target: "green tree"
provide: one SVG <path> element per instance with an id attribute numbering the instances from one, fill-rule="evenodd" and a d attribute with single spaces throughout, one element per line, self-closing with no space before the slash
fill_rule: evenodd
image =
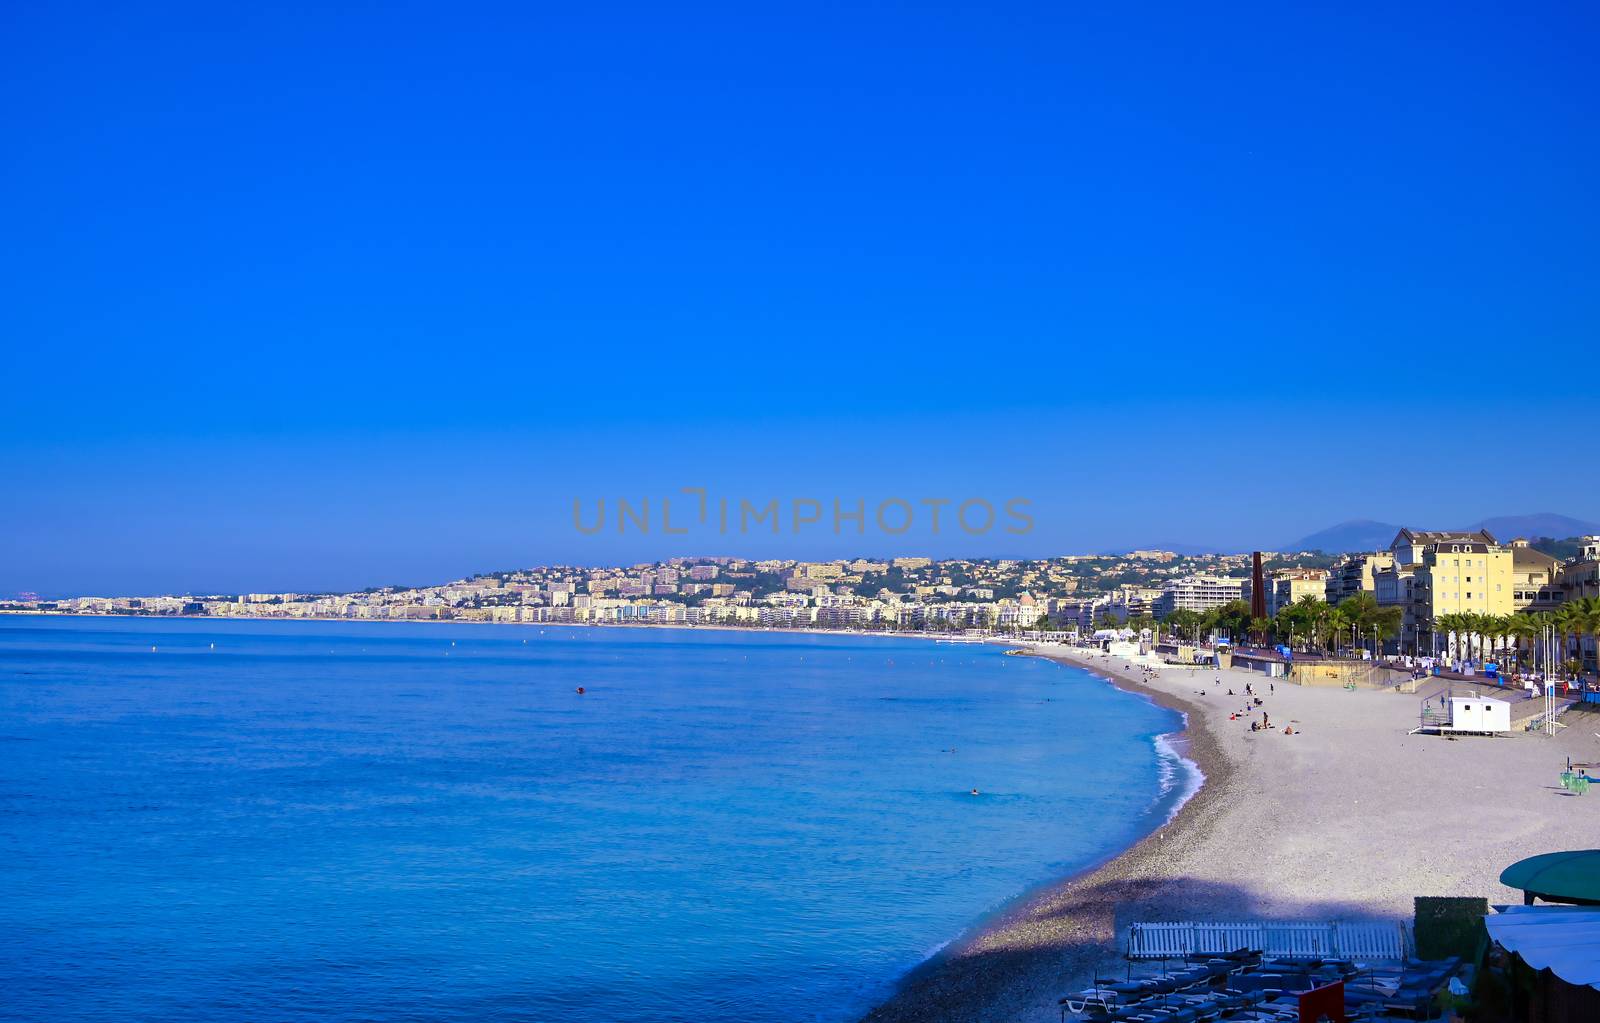
<path id="1" fill-rule="evenodd" d="M 1594 645 L 1597 670 L 1600 670 L 1600 597 L 1583 597 L 1573 602 L 1574 613 L 1572 619 L 1573 625 L 1582 633 L 1586 633 L 1591 639 Z M 1578 661 L 1582 662 L 1582 648 L 1580 637 L 1578 655 Z"/>
<path id="2" fill-rule="evenodd" d="M 1274 627 L 1273 619 L 1265 617 L 1251 618 L 1250 629 L 1251 634 L 1258 643 L 1265 644 L 1271 641 Z"/>
<path id="3" fill-rule="evenodd" d="M 1563 667 L 1567 667 L 1571 648 L 1570 637 L 1581 637 L 1585 631 L 1584 614 L 1579 605 L 1579 600 L 1564 605 L 1553 612 L 1552 623 L 1560 639 L 1559 661 L 1563 662 Z"/>
<path id="4" fill-rule="evenodd" d="M 1524 612 L 1520 612 L 1509 616 L 1506 620 L 1505 627 L 1507 637 L 1511 639 L 1511 652 L 1513 663 L 1520 671 L 1524 663 L 1523 654 L 1523 644 L 1526 640 L 1530 645 L 1540 631 L 1534 615 Z"/>

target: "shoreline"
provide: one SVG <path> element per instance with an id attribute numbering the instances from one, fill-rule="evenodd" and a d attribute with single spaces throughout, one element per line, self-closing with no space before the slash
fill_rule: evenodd
<path id="1" fill-rule="evenodd" d="M 1121 978 L 1128 967 L 1117 950 L 1129 924 L 1144 921 L 1357 920 L 1410 923 L 1418 896 L 1478 897 L 1495 904 L 1521 902 L 1521 894 L 1498 883 L 1501 869 L 1530 855 L 1592 846 L 1600 825 L 1600 804 L 1574 797 L 1558 783 L 1566 760 L 1600 761 L 1600 736 L 1589 720 L 1549 737 L 1526 732 L 1479 738 L 1414 735 L 1421 703 L 1443 689 L 1416 694 L 1300 684 L 1239 669 L 1160 667 L 1150 679 L 1124 658 L 1073 651 L 1034 651 L 1186 714 L 1185 752 L 1205 777 L 1200 789 L 1169 822 L 1115 857 L 1039 889 L 902 978 L 894 994 L 864 1017 L 865 1023 L 1058 1023 L 1058 998 L 1090 986 L 1096 974 Z"/>
<path id="2" fill-rule="evenodd" d="M 1027 654 L 1088 672 L 1092 677 L 1182 715 L 1181 730 L 1163 734 L 1186 772 L 1193 772 L 1194 791 L 1183 797 L 1165 821 L 1130 846 L 1083 869 L 1020 894 L 1016 903 L 954 940 L 901 978 L 893 995 L 864 1016 L 863 1023 L 1019 1019 L 1055 1009 L 1056 998 L 1087 984 L 1096 970 L 1117 962 L 1118 907 L 1137 902 L 1152 879 L 1154 861 L 1209 826 L 1209 811 L 1228 786 L 1235 770 L 1208 727 L 1199 704 L 1145 684 L 1139 670 L 1065 651 L 1030 649 Z"/>

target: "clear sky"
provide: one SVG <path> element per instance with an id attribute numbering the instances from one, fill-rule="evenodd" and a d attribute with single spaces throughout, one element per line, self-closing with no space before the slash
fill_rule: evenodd
<path id="1" fill-rule="evenodd" d="M 315 589 L 430 581 L 523 564 L 623 562 L 678 553 L 1044 555 L 1171 542 L 1271 547 L 1350 517 L 1440 526 L 1541 509 L 1600 519 L 1596 434 L 1600 237 L 1600 18 L 1592 4 L 1297 5 L 892 5 L 78 4 L 10 4 L 0 16 L 0 207 L 7 242 L 0 249 L 0 594 Z M 1031 534 L 832 533 L 662 536 L 573 529 L 572 500 L 660 497 L 692 485 L 738 500 L 1030 499 Z"/>

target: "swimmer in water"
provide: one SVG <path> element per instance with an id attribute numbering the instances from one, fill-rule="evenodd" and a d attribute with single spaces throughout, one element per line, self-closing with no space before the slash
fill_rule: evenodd
<path id="1" fill-rule="evenodd" d="M 979 789 L 974 788 L 969 791 L 972 796 L 978 796 L 980 793 Z"/>

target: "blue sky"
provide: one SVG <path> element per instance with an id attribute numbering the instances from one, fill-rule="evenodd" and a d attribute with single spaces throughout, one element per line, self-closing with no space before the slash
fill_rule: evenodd
<path id="1" fill-rule="evenodd" d="M 1596 16 L 1587 5 L 1294 8 L 1280 4 L 1089 9 L 1063 5 L 872 6 L 331 5 L 60 5 L 11 6 L 0 23 L 2 216 L 0 593 L 343 588 L 539 563 L 628 561 L 678 553 L 1044 555 L 1172 541 L 1267 547 L 1355 516 L 1442 526 L 1537 509 L 1599 519 L 1592 378 L 1600 300 Z M 571 501 L 670 494 L 687 485 L 747 499 L 1030 498 L 1036 527 L 1026 536 L 905 535 L 578 536 Z"/>

